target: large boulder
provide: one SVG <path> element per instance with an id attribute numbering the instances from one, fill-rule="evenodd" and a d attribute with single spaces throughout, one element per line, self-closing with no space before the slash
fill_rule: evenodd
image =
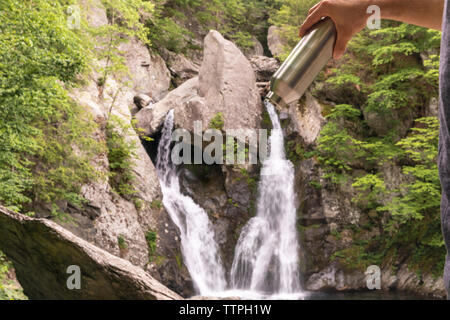
<path id="1" fill-rule="evenodd" d="M 192 78 L 179 87 L 168 94 L 164 99 L 152 106 L 143 109 L 137 113 L 138 126 L 148 135 L 153 135 L 161 128 L 166 114 L 171 109 L 175 109 L 175 123 L 176 127 L 193 131 L 193 125 L 196 120 L 201 121 L 205 130 L 209 127 L 210 122 L 218 113 L 222 113 L 224 120 L 224 129 L 246 129 L 259 128 L 261 122 L 262 104 L 256 84 L 255 74 L 250 63 L 241 51 L 231 42 L 225 39 L 216 31 L 210 31 L 204 42 L 204 58 L 198 77 Z"/>
<path id="2" fill-rule="evenodd" d="M 198 85 L 198 77 L 188 80 L 179 87 L 169 93 L 164 99 L 153 105 L 142 109 L 136 114 L 137 126 L 147 135 L 151 136 L 161 129 L 166 115 L 169 110 L 174 109 L 175 111 L 175 126 L 193 131 L 193 122 L 202 119 L 202 114 L 204 106 L 204 99 L 200 98 L 197 93 Z"/>
<path id="3" fill-rule="evenodd" d="M 259 128 L 261 119 L 261 102 L 256 85 L 256 80 L 252 67 L 250 63 L 243 54 L 232 42 L 225 40 L 219 32 L 213 30 L 205 37 L 204 52 L 204 58 L 199 77 L 199 86 L 198 90 L 199 96 L 205 98 L 205 107 L 203 111 L 203 116 L 204 126 L 208 125 L 210 120 L 219 112 L 223 113 L 225 122 L 224 129 L 246 129 Z"/>
<path id="4" fill-rule="evenodd" d="M 74 235 L 54 222 L 43 219 L 35 219 L 9 211 L 5 208 L 0 207 L 0 249 L 13 261 L 17 276 L 27 296 L 32 299 L 158 299 L 167 300 L 182 299 L 178 295 L 170 290 L 154 279 L 143 270 L 122 259 L 110 254 L 103 250 Z M 67 283 L 70 275 L 67 270 L 69 266 L 79 266 L 81 273 L 81 290 L 68 290 Z"/>

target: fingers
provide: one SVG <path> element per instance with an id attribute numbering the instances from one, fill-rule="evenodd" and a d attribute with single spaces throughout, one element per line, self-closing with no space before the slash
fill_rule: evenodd
<path id="1" fill-rule="evenodd" d="M 311 13 L 305 20 L 300 29 L 299 34 L 300 37 L 303 37 L 312 26 L 318 22 L 319 22 L 322 17 L 327 16 L 326 13 L 326 6 L 323 4 L 326 2 L 319 2 L 315 7 L 311 8 Z"/>
<path id="2" fill-rule="evenodd" d="M 333 57 L 334 59 L 338 59 L 342 57 L 342 56 L 345 52 L 347 45 L 351 38 L 351 36 L 346 33 L 342 31 L 338 31 L 337 36 L 337 37 L 333 52 Z"/>
<path id="3" fill-rule="evenodd" d="M 314 5 L 314 6 L 309 9 L 308 14 L 309 15 L 318 8 L 321 3 L 322 2 L 318 2 L 318 3 Z"/>

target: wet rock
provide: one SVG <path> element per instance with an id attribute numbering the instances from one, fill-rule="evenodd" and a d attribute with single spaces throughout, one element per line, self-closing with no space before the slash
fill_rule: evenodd
<path id="1" fill-rule="evenodd" d="M 337 268 L 333 264 L 325 269 L 319 272 L 312 275 L 308 280 L 306 284 L 306 289 L 313 291 L 337 291 L 360 290 L 366 287 L 365 275 L 361 272 L 356 271 L 346 272 Z"/>

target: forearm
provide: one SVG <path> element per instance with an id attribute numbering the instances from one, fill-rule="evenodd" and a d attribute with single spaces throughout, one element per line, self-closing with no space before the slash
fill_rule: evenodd
<path id="1" fill-rule="evenodd" d="M 300 29 L 299 34 L 301 37 L 305 35 L 311 27 L 319 21 L 323 17 L 328 17 L 332 19 L 335 24 L 337 32 L 337 37 L 333 54 L 334 58 L 339 58 L 344 52 L 348 42 L 355 34 L 363 29 L 367 24 L 367 19 L 372 15 L 366 11 L 372 5 L 377 5 L 380 9 L 381 18 L 399 21 L 420 26 L 441 30 L 444 4 L 444 0 L 322 0 L 309 10 L 308 15 Z"/>
<path id="2" fill-rule="evenodd" d="M 407 23 L 434 29 L 441 30 L 444 4 L 444 0 L 363 0 L 367 2 L 367 6 L 372 5 L 376 5 L 380 7 L 382 19 L 394 20 Z"/>

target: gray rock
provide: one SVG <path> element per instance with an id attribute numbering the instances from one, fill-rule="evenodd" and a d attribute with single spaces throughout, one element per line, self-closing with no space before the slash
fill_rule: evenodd
<path id="1" fill-rule="evenodd" d="M 139 108 L 139 110 L 148 106 L 154 103 L 154 100 L 150 97 L 147 95 L 143 94 L 139 94 L 134 97 L 134 101 L 135 105 Z"/>
<path id="2" fill-rule="evenodd" d="M 279 27 L 275 26 L 271 26 L 268 31 L 268 46 L 270 51 L 274 57 L 276 57 L 283 53 L 283 49 L 285 45 L 285 41 L 281 38 L 280 34 L 280 30 Z"/>
<path id="3" fill-rule="evenodd" d="M 326 122 L 322 114 L 322 108 L 319 102 L 308 92 L 306 92 L 305 97 L 299 101 L 297 105 L 290 105 L 289 112 L 291 120 L 289 130 L 292 132 L 296 132 L 308 146 L 315 143 L 323 126 Z"/>
<path id="4" fill-rule="evenodd" d="M 207 127 L 211 119 L 219 112 L 223 113 L 225 122 L 224 129 L 248 129 L 259 128 L 261 120 L 262 106 L 256 83 L 254 72 L 250 63 L 243 54 L 232 42 L 225 40 L 219 32 L 212 30 L 206 37 L 204 43 L 204 57 L 199 76 L 199 83 L 198 92 L 199 96 L 205 99 L 205 107 L 202 111 L 203 125 Z"/>
<path id="5" fill-rule="evenodd" d="M 263 56 L 253 56 L 250 60 L 252 66 L 255 72 L 256 76 L 258 82 L 269 82 L 273 74 L 277 71 L 281 64 L 276 59 Z"/>
<path id="6" fill-rule="evenodd" d="M 246 50 L 245 55 L 249 58 L 253 57 L 254 56 L 263 56 L 264 54 L 264 49 L 261 43 L 257 38 L 253 37 L 252 39 L 253 45 L 252 47 Z"/>
<path id="7" fill-rule="evenodd" d="M 193 132 L 194 121 L 202 121 L 203 130 L 207 129 L 211 120 L 219 113 L 223 113 L 224 123 L 224 129 L 246 129 L 259 128 L 261 120 L 262 106 L 256 83 L 255 75 L 249 62 L 238 48 L 231 42 L 225 39 L 216 31 L 210 31 L 204 42 L 204 60 L 198 77 L 192 78 L 168 94 L 165 98 L 149 108 L 145 108 L 136 114 L 137 124 L 147 135 L 153 135 L 161 128 L 166 114 L 171 109 L 175 109 L 175 126 Z"/>
<path id="8" fill-rule="evenodd" d="M 436 117 L 438 116 L 438 112 L 439 106 L 438 100 L 436 97 L 432 97 L 429 102 L 426 109 L 426 116 L 432 117 Z"/>
<path id="9" fill-rule="evenodd" d="M 179 87 L 173 90 L 162 100 L 150 107 L 145 108 L 141 110 L 136 114 L 137 126 L 142 129 L 145 134 L 151 136 L 161 129 L 166 115 L 169 110 L 174 109 L 175 111 L 175 126 L 179 128 L 183 128 L 193 132 L 193 122 L 197 120 L 202 120 L 202 111 L 204 104 L 203 99 L 199 98 L 197 94 L 198 82 L 198 77 L 195 78 L 188 80 Z"/>
<path id="10" fill-rule="evenodd" d="M 105 9 L 103 5 L 100 0 L 83 0 L 79 3 L 83 8 L 86 16 L 87 21 L 90 27 L 94 27 L 95 28 L 107 25 L 108 24 L 108 20 Z"/>
<path id="11" fill-rule="evenodd" d="M 171 77 L 170 72 L 166 65 L 164 60 L 156 53 L 150 52 L 146 46 L 136 39 L 130 39 L 130 40 L 119 45 L 119 50 L 123 52 L 126 64 L 129 70 L 129 77 L 124 79 L 124 81 L 128 80 L 132 82 L 134 91 L 146 93 L 148 95 L 156 101 L 160 100 L 168 93 L 171 82 Z"/>
<path id="12" fill-rule="evenodd" d="M 13 261 L 17 276 L 27 296 L 32 299 L 158 299 L 167 300 L 182 299 L 178 295 L 162 285 L 141 269 L 122 259 L 114 256 L 77 237 L 55 223 L 47 220 L 30 218 L 10 211 L 0 206 L 0 249 Z M 73 265 L 79 266 L 81 273 L 81 290 L 69 290 L 66 283 L 70 274 L 67 274 L 67 268 Z"/>
<path id="13" fill-rule="evenodd" d="M 360 290 L 366 288 L 365 276 L 362 272 L 352 271 L 351 272 L 347 271 L 340 270 L 333 265 L 331 265 L 321 271 L 310 276 L 306 283 L 306 289 L 313 291 L 335 290 L 339 291 Z"/>
<path id="14" fill-rule="evenodd" d="M 163 264 L 156 266 L 149 271 L 154 276 L 175 289 L 192 287 L 188 285 L 189 279 L 176 267 L 169 267 L 178 264 L 173 256 L 180 248 L 180 242 L 173 240 L 177 230 L 164 209 L 154 204 L 161 203 L 162 195 L 156 170 L 140 141 L 139 135 L 130 128 L 126 135 L 126 139 L 137 147 L 133 159 L 134 186 L 137 192 L 136 196 L 142 205 L 138 208 L 133 201 L 117 195 L 111 188 L 106 178 L 82 187 L 82 195 L 94 206 L 84 210 L 74 209 L 69 212 L 75 223 L 62 224 L 66 229 L 112 254 L 127 259 L 135 265 L 144 268 L 149 264 L 149 252 L 145 234 L 150 230 L 158 233 L 157 257 L 161 260 L 165 259 L 170 260 L 170 266 Z M 130 70 L 128 77 L 124 79 L 120 77 L 109 76 L 101 91 L 95 82 L 101 75 L 94 70 L 100 70 L 105 67 L 107 61 L 97 61 L 89 78 L 93 79 L 83 87 L 72 90 L 71 97 L 88 111 L 100 126 L 94 137 L 101 142 L 105 140 L 105 125 L 110 113 L 122 120 L 125 124 L 130 123 L 132 114 L 129 109 L 135 108 L 134 99 L 139 93 L 146 93 L 154 98 L 162 97 L 170 86 L 170 74 L 160 56 L 149 53 L 147 47 L 135 39 L 131 39 L 130 42 L 122 44 L 120 49 L 124 51 L 125 62 Z M 102 151 L 91 161 L 99 173 L 105 177 L 109 177 L 109 166 L 107 154 Z M 126 251 L 118 247 L 118 236 L 123 237 L 127 243 Z M 104 8 L 99 4 L 96 14 L 102 13 L 106 16 Z M 169 225 L 170 234 L 163 233 L 166 228 L 162 223 Z M 122 82 L 128 80 L 130 86 Z"/>
<path id="15" fill-rule="evenodd" d="M 174 80 L 177 85 L 180 85 L 186 81 L 197 76 L 199 72 L 200 66 L 196 64 L 192 61 L 182 54 L 172 52 L 168 50 L 163 50 L 162 56 L 168 66 L 171 73 L 174 77 Z"/>

